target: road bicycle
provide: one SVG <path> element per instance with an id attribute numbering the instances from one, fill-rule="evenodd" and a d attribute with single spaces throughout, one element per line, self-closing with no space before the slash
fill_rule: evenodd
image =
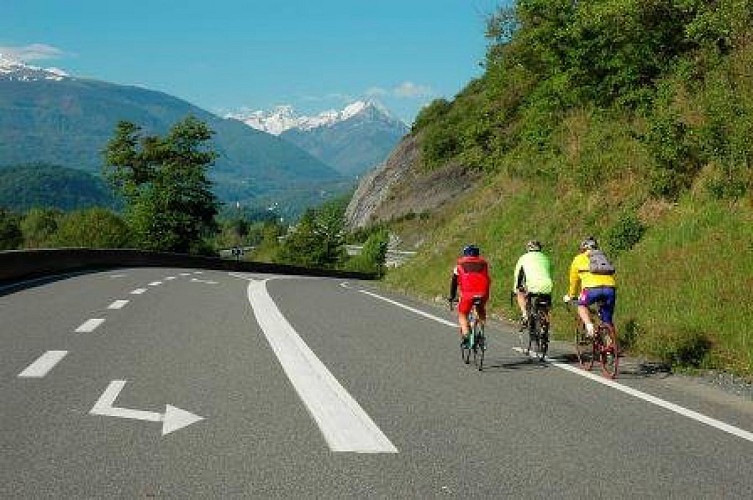
<path id="1" fill-rule="evenodd" d="M 481 372 L 483 369 L 483 365 L 485 353 L 487 346 L 484 329 L 484 325 L 480 320 L 477 308 L 481 305 L 483 298 L 479 296 L 473 298 L 471 310 L 468 315 L 468 319 L 470 328 L 466 340 L 461 343 L 461 359 L 466 364 L 470 364 L 471 357 L 473 357 L 474 364 Z M 450 300 L 450 307 L 453 308 L 453 302 Z"/>
<path id="2" fill-rule="evenodd" d="M 613 325 L 603 322 L 601 318 L 601 311 L 604 304 L 601 300 L 588 307 L 594 322 L 594 333 L 592 337 L 587 336 L 584 323 L 576 315 L 576 322 L 574 339 L 575 349 L 580 367 L 588 371 L 592 369 L 594 363 L 598 358 L 601 368 L 602 374 L 606 377 L 613 379 L 617 376 L 619 364 L 619 347 L 617 341 L 616 331 Z"/>
<path id="3" fill-rule="evenodd" d="M 529 357 L 532 347 L 539 361 L 544 361 L 548 351 L 550 322 L 549 317 L 549 312 L 551 308 L 551 296 L 539 294 L 526 294 L 526 307 L 528 320 L 527 329 L 524 327 L 520 329 L 521 337 L 521 343 L 525 344 L 522 333 L 527 330 L 528 336 L 527 346 L 524 353 Z"/>

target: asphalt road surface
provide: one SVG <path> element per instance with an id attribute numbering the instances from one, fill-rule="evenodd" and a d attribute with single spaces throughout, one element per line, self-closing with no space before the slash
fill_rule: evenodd
<path id="1" fill-rule="evenodd" d="M 364 498 L 585 498 L 753 498 L 753 401 L 671 377 L 643 376 L 627 370 L 610 384 L 594 370 L 592 376 L 572 365 L 570 345 L 555 343 L 548 363 L 535 362 L 514 349 L 519 341 L 508 325 L 492 324 L 487 328 L 490 344 L 483 373 L 461 363 L 452 312 L 378 289 L 373 283 L 333 279 L 240 274 L 213 271 L 143 268 L 77 275 L 0 291 L 0 498 L 267 498 L 271 497 Z"/>

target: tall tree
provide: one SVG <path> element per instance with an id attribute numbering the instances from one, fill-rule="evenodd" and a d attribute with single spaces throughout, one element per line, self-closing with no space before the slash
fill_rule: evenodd
<path id="1" fill-rule="evenodd" d="M 213 164 L 216 154 L 207 144 L 213 133 L 204 122 L 190 116 L 173 126 L 165 138 L 154 135 L 144 136 L 137 125 L 124 121 L 119 123 L 105 151 L 105 177 L 126 201 L 126 219 L 139 247 L 151 250 L 182 252 L 196 252 L 201 246 L 203 236 L 216 231 L 215 216 L 218 212 L 218 202 L 211 190 L 211 184 L 207 174 L 208 168 Z"/>

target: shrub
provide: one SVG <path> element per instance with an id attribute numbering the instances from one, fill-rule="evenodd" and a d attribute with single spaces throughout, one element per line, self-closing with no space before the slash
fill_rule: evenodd
<path id="1" fill-rule="evenodd" d="M 607 246 L 612 252 L 617 253 L 632 249 L 634 245 L 638 243 L 647 229 L 634 213 L 626 211 L 621 214 L 615 224 L 607 230 L 606 238 Z"/>
<path id="2" fill-rule="evenodd" d="M 92 208 L 68 213 L 61 219 L 57 230 L 52 239 L 53 244 L 58 247 L 118 248 L 129 246 L 131 240 L 128 228 L 123 220 L 115 214 L 103 208 Z"/>

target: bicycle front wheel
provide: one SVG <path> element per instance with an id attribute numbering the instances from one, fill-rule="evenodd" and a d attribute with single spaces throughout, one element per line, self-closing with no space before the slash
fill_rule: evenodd
<path id="1" fill-rule="evenodd" d="M 578 322 L 575 329 L 574 342 L 577 357 L 580 367 L 586 370 L 591 370 L 594 362 L 594 346 L 593 341 L 586 336 L 585 331 L 585 327 L 582 323 Z"/>
<path id="2" fill-rule="evenodd" d="M 601 339 L 599 349 L 599 358 L 603 375 L 611 379 L 616 378 L 619 364 L 619 350 L 616 337 L 616 333 L 613 327 L 606 325 L 601 325 L 597 333 Z"/>

